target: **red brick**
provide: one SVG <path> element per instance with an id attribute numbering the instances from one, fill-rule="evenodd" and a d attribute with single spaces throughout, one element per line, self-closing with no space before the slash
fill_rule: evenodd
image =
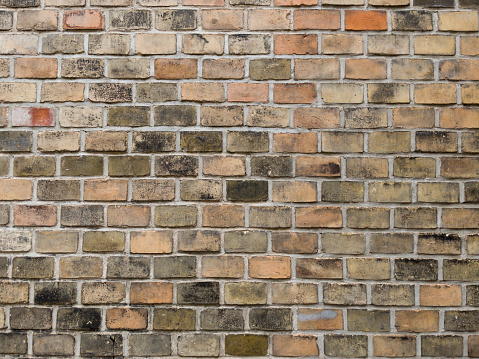
<path id="1" fill-rule="evenodd" d="M 305 35 L 297 34 L 282 34 L 280 35 L 275 35 L 274 39 L 275 43 L 274 54 L 318 54 L 318 36 L 314 34 Z"/>
<path id="2" fill-rule="evenodd" d="M 230 83 L 227 88 L 228 92 L 228 101 L 233 102 L 268 102 L 268 84 L 246 83 Z"/>
<path id="3" fill-rule="evenodd" d="M 48 126 L 55 126 L 55 112 L 54 108 L 25 107 L 17 107 L 12 109 L 12 126 L 27 126 L 31 127 Z"/>
<path id="4" fill-rule="evenodd" d="M 372 10 L 368 11 L 360 10 L 347 10 L 345 14 L 345 29 L 348 30 L 360 31 L 369 30 L 374 31 L 383 30 L 387 30 L 387 15 L 386 11 L 376 11 Z"/>
<path id="5" fill-rule="evenodd" d="M 47 205 L 14 205 L 14 226 L 25 226 L 29 227 L 42 226 L 52 226 L 56 225 L 57 221 L 57 209 L 55 206 Z"/>

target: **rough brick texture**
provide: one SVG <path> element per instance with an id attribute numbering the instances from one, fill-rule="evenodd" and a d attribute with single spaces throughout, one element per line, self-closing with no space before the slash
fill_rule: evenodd
<path id="1" fill-rule="evenodd" d="M 473 0 L 0 0 L 0 358 L 21 358 L 296 357 L 335 358 L 479 357 L 479 42 L 479 1 Z"/>

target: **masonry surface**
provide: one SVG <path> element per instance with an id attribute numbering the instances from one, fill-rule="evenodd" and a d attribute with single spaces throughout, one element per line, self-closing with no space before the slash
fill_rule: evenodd
<path id="1" fill-rule="evenodd" d="M 0 0 L 0 358 L 295 357 L 479 357 L 479 3 L 475 0 Z"/>

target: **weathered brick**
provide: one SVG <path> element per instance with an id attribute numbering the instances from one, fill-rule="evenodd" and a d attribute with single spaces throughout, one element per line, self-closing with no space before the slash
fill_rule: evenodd
<path id="1" fill-rule="evenodd" d="M 368 339 L 366 335 L 359 335 L 337 334 L 326 334 L 324 337 L 324 351 L 327 356 L 340 357 L 367 357 L 368 349 Z"/>
<path id="2" fill-rule="evenodd" d="M 153 327 L 155 330 L 170 331 L 177 331 L 194 330 L 196 321 L 196 313 L 194 309 L 178 308 L 155 308 L 154 313 Z"/>

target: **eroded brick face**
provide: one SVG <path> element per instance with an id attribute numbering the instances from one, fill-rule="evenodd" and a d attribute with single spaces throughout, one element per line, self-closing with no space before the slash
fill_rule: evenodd
<path id="1" fill-rule="evenodd" d="M 479 357 L 479 16 L 478 0 L 0 0 L 0 357 L 56 358 L 261 357 L 338 358 Z"/>

